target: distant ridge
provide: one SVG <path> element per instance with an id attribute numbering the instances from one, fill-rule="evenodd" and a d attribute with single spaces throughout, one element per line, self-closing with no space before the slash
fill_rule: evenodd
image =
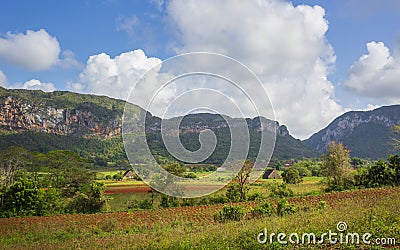
<path id="1" fill-rule="evenodd" d="M 126 160 L 121 137 L 122 127 L 122 118 L 125 102 L 104 96 L 81 94 L 65 91 L 45 92 L 37 90 L 25 90 L 7 89 L 0 87 L 0 131 L 1 149 L 11 146 L 20 146 L 35 151 L 45 152 L 58 149 L 72 150 L 88 158 L 100 158 L 105 161 L 113 161 Z M 206 163 L 220 163 L 229 148 L 227 141 L 230 137 L 224 124 L 224 120 L 221 115 L 204 113 L 185 116 L 180 127 L 180 137 L 185 147 L 195 150 L 198 146 L 198 133 L 203 129 L 212 129 L 220 138 L 222 144 L 216 146 L 217 152 L 208 159 Z M 319 157 L 318 153 L 308 148 L 300 141 L 291 136 L 286 126 L 262 117 L 251 118 L 246 119 L 251 135 L 256 139 L 261 129 L 276 129 L 277 138 L 275 150 L 273 155 L 273 159 L 285 159 L 311 157 Z M 149 114 L 149 119 L 145 122 L 151 132 L 148 136 L 148 141 L 152 151 L 164 157 L 169 157 L 160 138 L 159 127 L 161 120 L 137 106 L 137 111 L 139 115 Z M 256 152 L 257 143 L 251 145 L 250 153 Z M 222 116 L 226 119 L 230 119 L 234 122 L 235 118 Z M 171 131 L 172 135 L 178 131 Z"/>
<path id="2" fill-rule="evenodd" d="M 325 128 L 314 134 L 309 139 L 302 141 L 312 149 L 322 153 L 326 150 L 331 141 L 341 142 L 351 150 L 351 155 L 356 157 L 376 159 L 385 158 L 389 154 L 393 154 L 392 147 L 390 144 L 391 137 L 393 136 L 392 129 L 393 125 L 400 125 L 400 105 L 394 105 L 390 106 L 385 106 L 369 111 L 350 111 L 338 117 Z"/>

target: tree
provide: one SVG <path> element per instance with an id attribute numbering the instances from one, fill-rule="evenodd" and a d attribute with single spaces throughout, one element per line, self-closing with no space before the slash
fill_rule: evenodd
<path id="1" fill-rule="evenodd" d="M 4 202 L 1 208 L 1 217 L 27 216 L 34 215 L 41 215 L 40 212 L 44 195 L 44 191 L 38 189 L 36 185 L 31 181 L 25 178 L 13 183 L 4 194 Z"/>
<path id="2" fill-rule="evenodd" d="M 30 163 L 30 155 L 29 151 L 23 148 L 19 147 L 14 147 L 14 146 L 0 152 L 0 185 L 5 185 L 3 186 L 8 187 L 13 184 L 17 170 L 22 168 Z"/>
<path id="3" fill-rule="evenodd" d="M 384 160 L 380 160 L 376 162 L 369 168 L 367 177 L 371 186 L 379 186 L 388 185 L 392 184 L 393 174 L 394 174 L 392 170 L 388 166 L 387 162 L 383 161 Z"/>
<path id="4" fill-rule="evenodd" d="M 388 167 L 392 169 L 393 171 L 393 181 L 395 185 L 400 185 L 400 156 L 398 155 L 389 155 L 388 158 Z"/>
<path id="5" fill-rule="evenodd" d="M 285 182 L 289 184 L 297 184 L 303 181 L 300 175 L 298 170 L 293 168 L 291 168 L 285 171 L 284 172 L 282 176 L 284 181 Z"/>
<path id="6" fill-rule="evenodd" d="M 94 178 L 94 174 L 83 168 L 88 165 L 86 161 L 77 154 L 70 151 L 61 150 L 51 151 L 45 155 L 42 159 L 42 163 L 48 165 L 49 167 L 48 171 L 51 172 L 50 178 L 53 185 L 58 188 L 68 188 L 73 195 L 80 187 L 86 185 L 88 187 Z"/>
<path id="7" fill-rule="evenodd" d="M 105 187 L 103 183 L 94 182 L 90 185 L 90 189 L 87 194 L 83 193 L 77 192 L 70 202 L 67 207 L 71 212 L 76 213 L 93 213 L 98 212 L 102 210 L 106 204 L 106 201 L 104 197 L 104 193 Z"/>
<path id="8" fill-rule="evenodd" d="M 246 199 L 246 194 L 249 188 L 246 185 L 254 164 L 251 161 L 247 160 L 246 160 L 237 175 L 236 178 L 237 181 L 239 186 L 240 198 L 241 201 L 245 201 Z"/>
<path id="9" fill-rule="evenodd" d="M 239 202 L 241 199 L 240 187 L 237 183 L 233 182 L 231 183 L 230 183 L 228 187 L 225 196 L 226 194 L 227 199 L 231 202 Z"/>
<path id="10" fill-rule="evenodd" d="M 326 153 L 323 157 L 323 162 L 322 169 L 323 175 L 327 178 L 329 189 L 334 190 L 340 190 L 345 188 L 349 184 L 348 182 L 350 178 L 350 151 L 344 148 L 343 143 L 338 143 L 332 142 L 329 146 Z"/>

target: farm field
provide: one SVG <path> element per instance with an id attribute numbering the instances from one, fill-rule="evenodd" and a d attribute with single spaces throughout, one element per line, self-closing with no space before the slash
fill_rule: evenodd
<path id="1" fill-rule="evenodd" d="M 298 209 L 297 213 L 282 217 L 275 215 L 268 217 L 255 219 L 249 218 L 238 222 L 218 223 L 213 220 L 213 214 L 225 205 L 215 205 L 132 211 L 81 215 L 61 215 L 46 217 L 35 217 L 0 219 L 0 249 L 193 249 L 266 249 L 293 248 L 293 245 L 283 246 L 276 243 L 262 245 L 256 241 L 257 235 L 266 228 L 269 232 L 299 233 L 310 232 L 321 233 L 330 230 L 334 231 L 338 222 L 342 221 L 347 223 L 349 232 L 372 233 L 372 239 L 379 237 L 393 237 L 400 240 L 400 188 L 376 188 L 342 192 L 329 193 L 325 195 L 290 198 L 289 202 L 296 205 Z M 236 203 L 247 209 L 257 206 L 260 202 Z M 313 245 L 314 248 L 329 249 L 339 248 L 339 245 Z M 361 246 L 347 246 L 351 249 L 369 249 L 369 245 Z M 328 205 L 324 208 L 317 208 L 322 200 Z M 268 199 L 271 203 L 276 204 L 277 199 Z M 380 249 L 377 245 L 372 249 Z"/>
<path id="2" fill-rule="evenodd" d="M 103 182 L 106 186 L 105 194 L 108 199 L 111 212 L 112 211 L 117 211 L 126 210 L 128 204 L 133 200 L 151 199 L 150 189 L 148 185 L 141 181 L 133 180 L 124 180 L 120 181 L 104 180 Z M 288 187 L 294 191 L 294 195 L 298 196 L 310 194 L 317 194 L 324 188 L 324 184 L 322 183 L 323 177 L 304 177 L 302 183 L 298 184 L 288 184 Z M 250 189 L 249 194 L 259 193 L 265 197 L 268 197 L 270 193 L 270 185 L 283 183 L 282 179 L 261 179 L 250 185 Z M 211 197 L 220 196 L 225 196 L 226 191 L 226 187 L 209 196 Z M 159 202 L 157 198 L 155 202 Z"/>

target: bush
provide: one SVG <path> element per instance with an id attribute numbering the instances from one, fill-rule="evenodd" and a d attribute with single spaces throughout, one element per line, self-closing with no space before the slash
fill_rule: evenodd
<path id="1" fill-rule="evenodd" d="M 180 204 L 179 205 L 179 200 L 175 197 L 164 195 L 162 195 L 161 200 L 160 206 L 164 208 L 174 207 L 178 207 Z"/>
<path id="2" fill-rule="evenodd" d="M 264 195 L 258 192 L 256 192 L 252 194 L 247 197 L 247 200 L 250 201 L 261 201 L 265 199 Z"/>
<path id="3" fill-rule="evenodd" d="M 293 184 L 297 184 L 303 181 L 300 174 L 298 170 L 293 168 L 291 168 L 289 169 L 284 171 L 284 173 L 282 175 L 283 179 L 285 183 Z"/>
<path id="4" fill-rule="evenodd" d="M 3 204 L 0 204 L 0 217 L 28 216 L 37 215 L 41 215 L 42 210 L 41 208 L 45 193 L 41 190 L 31 181 L 23 177 L 21 180 L 15 182 L 4 192 L 3 199 Z"/>
<path id="5" fill-rule="evenodd" d="M 101 211 L 106 205 L 106 201 L 103 195 L 105 187 L 103 183 L 94 182 L 90 186 L 90 190 L 88 194 L 77 192 L 67 206 L 68 210 L 73 213 L 93 213 Z"/>
<path id="6" fill-rule="evenodd" d="M 239 202 L 241 199 L 240 188 L 238 184 L 236 183 L 231 183 L 228 187 L 227 192 L 226 190 L 226 195 L 227 199 L 231 202 Z"/>
<path id="7" fill-rule="evenodd" d="M 270 197 L 273 198 L 279 198 L 288 197 L 292 197 L 294 194 L 293 190 L 289 189 L 285 183 L 280 183 L 282 184 L 275 184 L 271 186 L 271 190 Z"/>
<path id="8" fill-rule="evenodd" d="M 278 215 L 282 216 L 290 214 L 293 214 L 297 212 L 297 209 L 294 204 L 290 204 L 286 198 L 283 198 L 279 200 L 277 206 L 277 211 Z"/>
<path id="9" fill-rule="evenodd" d="M 139 201 L 138 200 L 134 200 L 130 201 L 128 205 L 128 209 L 152 209 L 152 206 L 151 199 L 143 199 Z"/>
<path id="10" fill-rule="evenodd" d="M 187 173 L 185 176 L 185 178 L 195 179 L 199 177 L 196 176 L 196 174 L 189 172 L 191 173 Z"/>
<path id="11" fill-rule="evenodd" d="M 274 211 L 274 208 L 272 204 L 268 202 L 267 202 L 262 205 L 254 208 L 251 212 L 251 216 L 254 218 L 260 218 L 266 216 L 271 216 Z"/>
<path id="12" fill-rule="evenodd" d="M 220 222 L 235 221 L 240 221 L 244 216 L 246 212 L 243 206 L 224 206 L 222 209 L 215 214 L 214 215 L 214 221 Z"/>
<path id="13" fill-rule="evenodd" d="M 324 209 L 328 206 L 326 202 L 327 201 L 321 200 L 317 205 L 317 209 Z"/>

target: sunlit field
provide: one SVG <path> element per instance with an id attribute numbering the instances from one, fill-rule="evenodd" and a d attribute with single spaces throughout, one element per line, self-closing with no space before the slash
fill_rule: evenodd
<path id="1" fill-rule="evenodd" d="M 219 223 L 213 221 L 213 214 L 225 205 L 198 206 L 147 210 L 79 215 L 60 215 L 56 216 L 0 219 L 0 248 L 5 249 L 164 249 L 279 249 L 280 247 L 293 248 L 293 245 L 285 246 L 277 243 L 271 244 L 261 244 L 257 242 L 256 237 L 265 228 L 272 232 L 296 233 L 313 232 L 317 234 L 330 230 L 335 231 L 337 223 L 342 221 L 347 223 L 349 231 L 362 233 L 367 232 L 371 233 L 373 240 L 377 237 L 400 237 L 400 188 L 379 188 L 371 189 L 330 193 L 324 195 L 290 198 L 289 202 L 296 205 L 298 212 L 294 214 L 281 217 L 275 214 L 270 217 L 253 219 L 248 218 L 238 222 Z M 337 249 L 339 245 L 309 245 L 308 248 Z M 258 206 L 259 202 L 239 203 L 248 210 L 252 207 Z M 351 249 L 370 248 L 366 244 L 361 246 L 347 246 Z M 322 209 L 318 205 L 323 201 L 328 205 Z M 274 205 L 278 200 L 269 199 Z M 374 249 L 379 249 L 376 245 Z"/>

